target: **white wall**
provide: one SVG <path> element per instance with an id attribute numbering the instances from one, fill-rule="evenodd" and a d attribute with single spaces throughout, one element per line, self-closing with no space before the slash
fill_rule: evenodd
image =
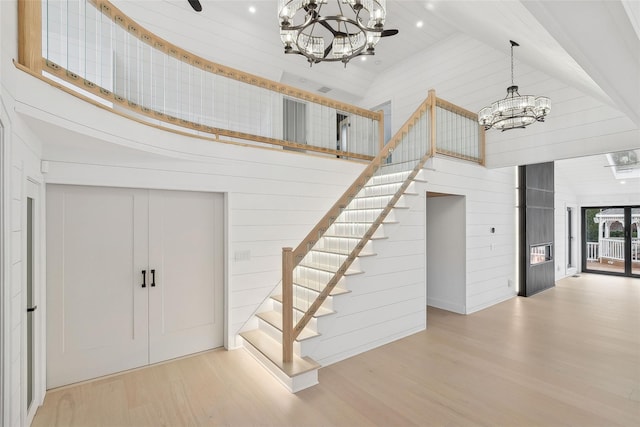
<path id="1" fill-rule="evenodd" d="M 26 298 L 26 189 L 28 180 L 42 185 L 42 177 L 39 170 L 41 149 L 37 138 L 26 129 L 18 117 L 10 113 L 11 109 L 1 108 L 2 112 L 0 119 L 5 127 L 4 138 L 3 166 L 7 168 L 5 176 L 8 180 L 3 197 L 6 215 L 6 224 L 3 230 L 6 234 L 4 239 L 3 267 L 6 268 L 4 287 L 2 291 L 3 303 L 2 309 L 5 345 L 3 356 L 3 371 L 5 384 L 3 389 L 4 421 L 7 425 L 23 425 L 27 423 L 24 411 L 26 403 L 26 390 L 23 386 L 23 380 L 26 375 Z M 44 326 L 43 310 L 34 311 L 34 323 L 37 333 L 36 337 L 38 348 L 43 349 L 43 341 L 40 332 Z M 42 222 L 44 210 L 42 202 L 44 193 L 40 192 L 37 196 L 39 211 L 35 212 L 34 220 Z M 41 378 L 36 379 L 35 402 L 37 407 L 44 396 Z M 44 262 L 43 253 L 37 252 L 42 262 L 37 266 L 36 286 L 43 286 L 39 276 L 43 271 Z M 12 100 L 3 89 L 0 96 L 3 105 L 12 105 Z M 33 250 L 40 251 L 42 247 L 35 247 Z M 36 288 L 36 294 L 40 294 L 40 289 Z"/>
<path id="2" fill-rule="evenodd" d="M 6 181 L 2 200 L 6 216 L 3 231 L 4 250 L 2 264 L 5 280 L 0 294 L 2 298 L 3 334 L 4 345 L 2 357 L 3 382 L 1 391 L 3 404 L 2 425 L 11 426 L 27 425 L 29 421 L 26 415 L 26 388 L 22 385 L 26 374 L 26 282 L 26 267 L 25 263 L 26 247 L 26 195 L 27 179 L 41 184 L 42 178 L 39 169 L 40 164 L 41 146 L 39 140 L 14 112 L 16 97 L 21 88 L 16 82 L 17 76 L 22 73 L 17 71 L 11 61 L 17 57 L 17 7 L 14 1 L 1 1 L 0 6 L 0 117 L 5 128 L 4 135 L 4 150 L 1 154 Z M 37 378 L 35 394 L 35 406 L 39 405 L 44 396 L 42 383 Z M 43 311 L 37 310 L 35 314 L 35 327 L 41 330 L 44 326 L 43 319 Z M 41 220 L 43 211 L 37 212 L 35 218 Z M 43 342 L 41 338 L 38 342 L 41 349 Z M 43 200 L 41 192 L 38 199 Z"/>
<path id="3" fill-rule="evenodd" d="M 409 210 L 395 208 L 389 216 L 398 223 L 383 224 L 381 234 L 387 238 L 373 241 L 373 250 L 377 256 L 358 258 L 357 263 L 364 274 L 345 277 L 345 286 L 351 293 L 334 298 L 334 309 L 338 313 L 318 320 L 320 336 L 315 341 L 309 355 L 324 366 L 423 330 L 426 326 L 425 247 L 425 211 L 424 184 L 413 183 L 411 188 L 422 195 L 403 196 L 398 205 L 409 206 Z"/>
<path id="4" fill-rule="evenodd" d="M 462 314 L 466 313 L 466 205 L 464 196 L 443 196 L 427 197 L 426 219 L 427 227 L 427 304 L 439 308 Z"/>
<path id="5" fill-rule="evenodd" d="M 555 252 L 556 280 L 566 277 L 577 272 L 581 271 L 581 250 L 582 246 L 581 225 L 581 207 L 596 207 L 640 205 L 640 192 L 637 188 L 637 179 L 626 180 L 629 187 L 623 186 L 615 180 L 611 179 L 607 181 L 612 186 L 611 191 L 606 192 L 606 186 L 599 185 L 595 181 L 580 183 L 580 179 L 566 175 L 576 171 L 574 161 L 567 165 L 562 162 L 556 162 L 555 187 Z M 566 206 L 575 206 L 574 220 L 575 252 L 574 257 L 576 269 L 566 269 L 566 244 L 567 240 L 566 219 Z M 588 164 L 589 167 L 603 168 L 601 161 L 594 164 Z M 596 170 L 593 175 L 597 177 L 600 171 Z"/>
<path id="6" fill-rule="evenodd" d="M 637 147 L 640 131 L 624 114 L 568 85 L 518 61 L 516 80 L 523 94 L 536 94 L 551 97 L 552 111 L 544 123 L 535 123 L 524 130 L 518 129 L 506 132 L 487 131 L 486 164 L 491 168 L 536 163 Z M 504 97 L 509 83 L 509 51 L 498 51 L 461 33 L 400 63 L 376 79 L 360 104 L 364 106 L 374 106 L 391 99 L 394 134 L 425 97 L 429 88 L 435 89 L 437 96 L 475 112 L 494 101 Z"/>
<path id="7" fill-rule="evenodd" d="M 443 157 L 436 157 L 431 164 L 433 170 L 426 170 L 427 189 L 434 192 L 464 196 L 466 208 L 466 248 L 465 252 L 466 264 L 466 313 L 472 313 L 513 297 L 516 292 L 516 185 L 515 168 L 488 169 L 471 163 L 459 161 Z M 495 228 L 495 233 L 491 233 L 491 228 Z"/>
<path id="8" fill-rule="evenodd" d="M 581 242 L 580 229 L 580 210 L 578 206 L 578 198 L 575 192 L 573 191 L 562 173 L 555 173 L 554 206 L 554 215 L 555 219 L 554 228 L 554 248 L 555 280 L 559 280 L 580 271 Z M 567 268 L 568 260 L 567 256 L 568 252 L 567 247 L 568 240 L 567 217 L 567 207 L 573 207 L 573 234 L 574 238 L 573 245 L 573 260 L 574 268 Z"/>

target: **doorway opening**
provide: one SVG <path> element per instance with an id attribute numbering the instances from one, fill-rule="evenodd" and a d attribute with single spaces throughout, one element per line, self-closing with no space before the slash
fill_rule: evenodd
<path id="1" fill-rule="evenodd" d="M 461 314 L 466 314 L 466 196 L 431 192 L 428 192 L 426 205 L 427 283 L 427 305 Z"/>

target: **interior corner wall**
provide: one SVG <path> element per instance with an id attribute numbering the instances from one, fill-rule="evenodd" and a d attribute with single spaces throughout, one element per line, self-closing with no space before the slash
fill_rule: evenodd
<path id="1" fill-rule="evenodd" d="M 466 235 L 465 250 L 465 306 L 467 315 L 511 298 L 515 296 L 516 270 L 516 181 L 515 168 L 511 167 L 495 169 L 489 169 L 473 163 L 455 160 L 445 157 L 435 157 L 431 163 L 431 168 L 424 171 L 428 191 L 447 194 L 456 194 L 465 198 L 466 215 L 465 224 Z"/>
<path id="2" fill-rule="evenodd" d="M 466 313 L 466 204 L 465 197 L 455 195 L 431 197 L 427 195 L 426 209 L 427 239 L 427 305 L 462 314 Z"/>

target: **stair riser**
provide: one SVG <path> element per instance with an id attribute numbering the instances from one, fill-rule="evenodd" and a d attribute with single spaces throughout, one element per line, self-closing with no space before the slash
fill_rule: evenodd
<path id="1" fill-rule="evenodd" d="M 294 393 L 318 384 L 317 370 L 313 370 L 294 377 L 290 377 L 285 374 L 258 350 L 245 340 L 244 343 L 244 348 L 282 384 L 291 392 Z"/>
<path id="2" fill-rule="evenodd" d="M 315 317 L 320 318 L 334 314 L 331 305 L 332 307 L 331 296 L 325 300 L 325 301 L 321 306 L 322 314 L 314 316 Z M 313 302 L 314 300 L 301 302 L 299 301 L 296 306 L 296 300 L 294 300 L 294 310 L 300 313 L 304 313 Z M 273 300 L 273 310 L 278 313 L 282 313 L 282 306 L 281 301 Z M 331 310 L 331 313 L 327 313 L 326 310 Z"/>
<path id="3" fill-rule="evenodd" d="M 350 253 L 357 245 L 358 241 L 354 239 L 345 239 L 324 237 L 319 240 L 314 249 L 320 250 L 333 251 L 344 253 Z M 362 250 L 363 253 L 376 253 L 373 249 L 373 243 L 370 241 L 365 244 Z"/>
<path id="4" fill-rule="evenodd" d="M 282 344 L 282 332 L 267 322 L 260 319 L 259 322 L 259 329 L 267 334 L 276 341 L 280 344 Z M 311 338 L 306 340 L 300 341 L 294 341 L 294 354 L 303 357 L 308 356 L 310 353 L 312 342 L 314 338 Z M 313 322 L 311 320 L 310 324 Z"/>
<path id="5" fill-rule="evenodd" d="M 401 172 L 399 173 L 393 173 L 382 175 L 372 177 L 366 185 L 378 185 L 383 184 L 402 183 L 411 172 Z"/>
<path id="6" fill-rule="evenodd" d="M 294 286 L 293 292 L 294 294 L 294 308 L 295 308 L 301 311 L 306 311 L 311 303 L 316 299 L 319 294 L 318 292 L 314 292 L 302 287 Z M 333 310 L 333 297 L 329 296 L 323 303 L 321 307 L 327 310 Z M 281 302 L 275 299 L 271 299 L 272 310 L 280 312 Z"/>

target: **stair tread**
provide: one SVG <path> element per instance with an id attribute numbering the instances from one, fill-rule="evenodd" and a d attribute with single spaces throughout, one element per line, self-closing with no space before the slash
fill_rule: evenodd
<path id="1" fill-rule="evenodd" d="M 325 234 L 321 237 L 341 238 L 352 239 L 356 239 L 360 240 L 365 236 L 351 235 L 343 235 L 329 234 Z M 369 239 L 371 240 L 376 240 L 387 239 L 387 237 L 385 236 L 374 236 Z"/>
<path id="2" fill-rule="evenodd" d="M 337 220 L 333 223 L 342 224 L 373 224 L 374 221 L 341 221 Z M 389 224 L 398 223 L 398 221 L 396 220 L 388 220 L 384 219 L 382 223 L 385 224 Z"/>
<path id="3" fill-rule="evenodd" d="M 322 292 L 317 288 L 323 287 L 326 285 L 320 285 L 316 287 L 315 285 L 307 284 L 303 284 L 298 282 L 294 282 L 294 286 L 299 286 L 306 289 L 319 293 Z M 329 295 L 332 296 L 340 295 L 352 292 L 348 290 L 337 286 L 332 289 L 332 290 Z"/>
<path id="4" fill-rule="evenodd" d="M 320 317 L 333 314 L 336 312 L 325 307 L 321 306 L 314 315 L 314 317 Z M 307 310 L 302 308 L 297 308 L 303 306 L 302 302 L 306 300 L 298 298 L 294 298 L 293 305 L 295 309 L 301 312 L 305 312 Z M 271 298 L 281 303 L 283 296 L 280 294 L 271 296 Z"/>
<path id="5" fill-rule="evenodd" d="M 292 362 L 286 363 L 282 362 L 282 345 L 262 331 L 257 329 L 240 333 L 243 338 L 273 363 L 289 377 L 293 377 L 322 367 L 311 358 L 307 357 L 302 358 L 294 354 Z"/>
<path id="6" fill-rule="evenodd" d="M 277 329 L 282 331 L 282 314 L 278 312 L 274 311 L 269 311 L 267 312 L 257 313 L 257 318 L 258 317 Z M 300 333 L 296 339 L 296 341 L 301 341 L 316 337 L 320 335 L 318 332 L 314 331 L 309 328 L 305 327 Z M 295 319 L 294 322 L 295 325 Z"/>
<path id="7" fill-rule="evenodd" d="M 330 269 L 329 267 L 305 264 L 300 263 L 297 267 L 302 267 L 325 272 L 330 273 L 336 273 L 337 271 L 338 270 Z M 358 270 L 354 270 L 350 268 L 345 271 L 344 276 L 348 276 L 352 275 L 361 274 L 365 272 Z"/>
<path id="8" fill-rule="evenodd" d="M 345 256 L 348 256 L 351 252 L 352 251 L 345 252 L 347 251 L 343 251 L 324 249 L 313 249 L 309 252 L 317 252 L 333 254 Z M 370 252 L 366 252 L 363 250 L 357 255 L 360 257 L 375 256 L 376 254 L 377 253 Z"/>

